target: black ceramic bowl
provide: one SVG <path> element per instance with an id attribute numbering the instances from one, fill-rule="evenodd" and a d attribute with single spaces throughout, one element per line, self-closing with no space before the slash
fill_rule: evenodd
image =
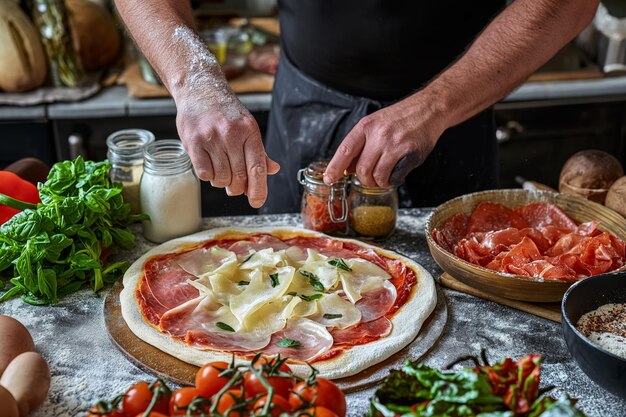
<path id="1" fill-rule="evenodd" d="M 626 400 L 626 360 L 597 346 L 576 329 L 576 324 L 581 316 L 605 304 L 612 303 L 626 303 L 626 272 L 600 275 L 582 280 L 571 286 L 564 295 L 561 307 L 563 317 L 562 325 L 567 346 L 571 354 L 582 370 L 595 382 L 608 391 Z"/>

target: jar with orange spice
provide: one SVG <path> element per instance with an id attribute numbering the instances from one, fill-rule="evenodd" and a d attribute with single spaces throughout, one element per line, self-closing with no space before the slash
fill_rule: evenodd
<path id="1" fill-rule="evenodd" d="M 337 234 L 341 235 L 347 233 L 347 225 L 348 211 L 346 187 L 348 183 L 348 177 L 345 177 L 331 186 L 326 185 L 323 181 L 323 175 L 328 163 L 327 161 L 314 161 L 307 168 L 301 169 L 298 173 L 298 180 L 304 187 L 301 209 L 303 223 L 306 228 L 324 233 Z"/>

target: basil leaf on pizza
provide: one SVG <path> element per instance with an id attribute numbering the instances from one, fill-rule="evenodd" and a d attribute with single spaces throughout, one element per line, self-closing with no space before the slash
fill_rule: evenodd
<path id="1" fill-rule="evenodd" d="M 224 228 L 210 230 L 167 242 L 153 249 L 135 262 L 125 275 L 121 300 L 123 316 L 132 331 L 143 340 L 188 363 L 199 365 L 212 361 L 250 358 L 261 352 L 267 355 L 281 354 L 290 358 L 289 366 L 297 373 L 307 375 L 309 361 L 327 378 L 338 378 L 353 375 L 399 351 L 416 337 L 422 324 L 434 308 L 437 298 L 432 277 L 416 263 L 395 253 L 353 240 L 332 238 L 325 235 L 295 228 L 264 229 Z"/>

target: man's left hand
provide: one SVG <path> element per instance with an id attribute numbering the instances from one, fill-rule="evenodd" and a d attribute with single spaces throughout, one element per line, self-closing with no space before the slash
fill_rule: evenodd
<path id="1" fill-rule="evenodd" d="M 433 149 L 437 141 L 445 129 L 442 118 L 438 117 L 434 102 L 428 99 L 419 92 L 399 102 L 362 118 L 342 142 L 327 168 L 324 178 L 325 184 L 331 184 L 337 181 L 343 176 L 345 171 L 355 172 L 362 184 L 368 187 L 387 187 L 400 184 L 411 170 L 422 164 Z"/>

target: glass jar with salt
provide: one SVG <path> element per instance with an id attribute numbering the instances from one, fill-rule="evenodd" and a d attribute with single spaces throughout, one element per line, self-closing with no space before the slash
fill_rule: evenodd
<path id="1" fill-rule="evenodd" d="M 160 243 L 198 231 L 202 226 L 200 181 L 193 171 L 191 161 L 179 140 L 159 140 L 147 146 L 144 150 L 144 170 L 140 186 L 140 199 L 143 212 L 151 218 L 143 222 L 144 237 L 153 242 Z"/>
<path id="2" fill-rule="evenodd" d="M 112 165 L 110 172 L 110 177 L 112 181 L 122 183 L 123 187 L 122 193 L 124 200 L 130 204 L 133 213 L 140 213 L 141 211 L 139 190 L 141 177 L 143 172 L 143 166 L 144 160 L 143 151 L 145 146 L 155 141 L 155 137 L 153 133 L 149 131 L 141 129 L 127 129 L 114 132 L 108 136 L 106 141 L 108 149 L 107 156 Z"/>

